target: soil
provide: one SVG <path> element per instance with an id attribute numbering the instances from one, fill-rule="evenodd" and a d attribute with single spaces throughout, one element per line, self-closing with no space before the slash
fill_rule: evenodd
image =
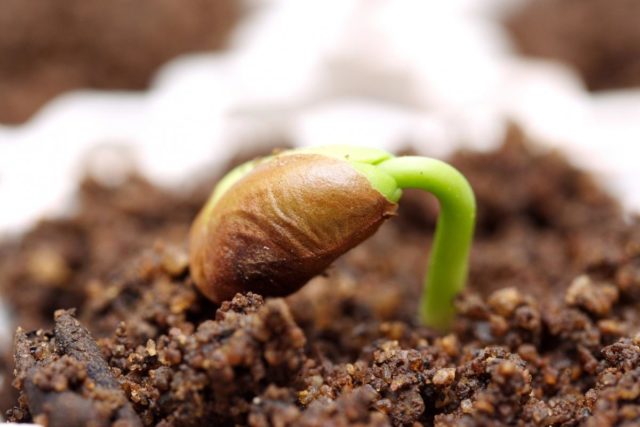
<path id="1" fill-rule="evenodd" d="M 201 0 L 189 2 L 189 6 L 174 0 L 111 0 L 106 2 L 98 0 L 70 0 L 47 2 L 36 0 L 0 0 L 0 123 L 23 123 L 47 101 L 62 92 L 82 88 L 113 89 L 146 89 L 155 70 L 170 59 L 182 53 L 218 49 L 224 46 L 228 35 L 240 12 L 240 3 L 235 0 Z"/>
<path id="2" fill-rule="evenodd" d="M 634 0 L 529 0 L 525 7 L 510 18 L 507 25 L 520 51 L 524 54 L 562 61 L 576 68 L 590 90 L 598 90 L 633 87 L 640 86 L 640 3 Z"/>
<path id="3" fill-rule="evenodd" d="M 217 307 L 196 292 L 189 274 L 185 239 L 189 223 L 203 203 L 212 181 L 190 195 L 170 195 L 135 177 L 117 188 L 106 188 L 88 179 L 80 189 L 78 214 L 71 219 L 42 222 L 25 236 L 0 248 L 0 285 L 21 326 L 15 334 L 15 386 L 20 396 L 2 400 L 9 420 L 46 422 L 50 426 L 84 425 L 90 419 L 97 425 L 163 425 L 340 426 L 353 425 L 522 426 L 577 425 L 588 426 L 639 425 L 640 409 L 640 220 L 624 215 L 619 205 L 586 174 L 570 166 L 561 155 L 532 148 L 514 127 L 499 150 L 486 153 L 460 152 L 451 161 L 468 177 L 477 194 L 479 212 L 476 237 L 472 251 L 468 290 L 455 302 L 460 312 L 453 331 L 443 335 L 419 325 L 415 320 L 416 306 L 438 206 L 429 195 L 409 191 L 403 198 L 398 216 L 384 225 L 374 236 L 342 257 L 325 273 L 288 298 L 265 298 L 255 294 L 239 295 Z M 4 372 L 8 376 L 14 364 L 5 359 Z"/>

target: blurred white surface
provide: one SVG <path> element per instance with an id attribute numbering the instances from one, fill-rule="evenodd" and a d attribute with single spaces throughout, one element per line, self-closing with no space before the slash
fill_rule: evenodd
<path id="1" fill-rule="evenodd" d="M 226 54 L 193 55 L 175 60 L 160 71 L 151 90 L 145 93 L 75 92 L 56 98 L 23 127 L 0 127 L 0 234 L 21 232 L 41 216 L 62 214 L 68 209 L 76 182 L 85 169 L 88 149 L 101 146 L 90 162 L 106 180 L 115 179 L 124 166 L 120 152 L 131 153 L 140 169 L 157 183 L 180 188 L 197 169 L 220 166 L 241 146 L 287 138 L 300 145 L 346 143 L 391 149 L 421 140 L 420 151 L 441 156 L 462 145 L 485 149 L 500 143 L 506 119 L 514 119 L 544 145 L 562 148 L 576 163 L 605 178 L 607 184 L 631 210 L 640 210 L 640 166 L 640 91 L 587 94 L 575 74 L 560 65 L 516 57 L 497 19 L 504 8 L 514 4 L 505 0 L 455 0 L 427 2 L 421 0 L 258 0 L 251 2 L 255 10 L 237 32 L 233 48 Z M 0 327 L 0 346 L 8 343 L 7 328 Z M 117 149 L 104 149 L 104 143 L 117 143 Z"/>
<path id="2" fill-rule="evenodd" d="M 141 170 L 159 184 L 180 188 L 197 169 L 222 165 L 241 145 L 256 144 L 287 138 L 301 145 L 348 143 L 390 148 L 418 140 L 429 147 L 416 147 L 431 154 L 444 155 L 462 144 L 483 148 L 499 143 L 506 118 L 514 119 L 543 144 L 562 147 L 579 163 L 608 178 L 610 186 L 630 208 L 640 209 L 640 198 L 632 188 L 640 177 L 634 163 L 640 148 L 640 94 L 629 91 L 594 96 L 585 92 L 575 74 L 559 65 L 515 57 L 498 19 L 503 8 L 514 5 L 502 0 L 450 0 L 446 2 L 425 2 L 421 0 L 266 0 L 253 2 L 255 11 L 237 31 L 233 49 L 225 54 L 193 55 L 178 59 L 162 69 L 149 93 L 83 92 L 68 93 L 52 101 L 25 126 L 0 128 L 0 235 L 22 231 L 42 215 L 60 215 L 66 211 L 77 180 L 84 172 L 88 149 L 113 142 L 132 155 Z M 104 156 L 99 152 L 91 162 L 99 167 Z"/>

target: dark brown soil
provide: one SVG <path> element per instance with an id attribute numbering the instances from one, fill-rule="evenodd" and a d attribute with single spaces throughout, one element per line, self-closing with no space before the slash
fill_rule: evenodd
<path id="1" fill-rule="evenodd" d="M 640 86 L 640 24 L 640 3 L 635 0 L 530 0 L 525 7 L 509 20 L 508 26 L 519 49 L 525 54 L 563 61 L 576 68 L 580 73 L 589 89 L 594 90 L 634 87 Z"/>
<path id="2" fill-rule="evenodd" d="M 0 123 L 20 123 L 25 121 L 48 100 L 65 91 L 82 88 L 117 89 L 142 89 L 146 87 L 154 71 L 162 64 L 181 53 L 218 49 L 224 46 L 228 34 L 239 13 L 239 2 L 234 0 L 199 0 L 187 2 L 172 0 L 70 0 L 52 1 L 30 0 L 0 0 Z"/>
<path id="3" fill-rule="evenodd" d="M 41 223 L 21 240 L 0 249 L 0 285 L 23 327 L 16 332 L 16 385 L 21 397 L 9 404 L 8 419 L 48 421 L 49 426 L 71 425 L 75 418 L 59 423 L 56 415 L 74 405 L 79 423 L 90 414 L 105 425 L 120 420 L 122 425 L 221 425 L 284 426 L 408 425 L 469 426 L 532 425 L 632 426 L 640 422 L 640 253 L 640 221 L 623 217 L 620 207 L 585 174 L 570 167 L 560 155 L 533 152 L 514 128 L 503 147 L 492 153 L 458 153 L 453 160 L 475 187 L 479 209 L 478 226 L 472 255 L 469 288 L 457 301 L 460 314 L 452 334 L 440 335 L 416 324 L 414 315 L 438 206 L 428 195 L 406 193 L 398 217 L 388 222 L 369 240 L 344 256 L 326 273 L 289 298 L 265 299 L 255 294 L 239 295 L 217 307 L 196 293 L 189 276 L 185 237 L 189 223 L 206 196 L 205 190 L 182 198 L 163 193 L 136 178 L 112 190 L 87 181 L 80 191 L 81 208 L 74 219 Z M 77 306 L 77 323 L 70 312 L 52 310 Z M 68 336 L 80 337 L 70 346 Z"/>
<path id="4" fill-rule="evenodd" d="M 101 350 L 86 329 L 74 318 L 72 311 L 58 310 L 54 315 L 56 323 L 53 335 L 40 331 L 25 333 L 21 328 L 17 329 L 15 340 L 16 361 L 15 372 L 16 378 L 15 385 L 24 391 L 31 413 L 35 414 L 34 421 L 47 425 L 110 425 L 109 420 L 120 425 L 141 426 L 140 420 L 109 366 L 101 354 Z"/>

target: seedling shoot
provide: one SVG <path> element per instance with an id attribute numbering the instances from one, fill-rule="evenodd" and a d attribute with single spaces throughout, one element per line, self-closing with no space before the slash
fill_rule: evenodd
<path id="1" fill-rule="evenodd" d="M 453 300 L 465 285 L 475 218 L 475 198 L 469 183 L 455 168 L 439 160 L 416 156 L 395 157 L 382 150 L 343 146 L 330 146 L 291 150 L 243 164 L 222 179 L 192 226 L 190 238 L 190 264 L 193 279 L 203 294 L 218 303 L 231 298 L 237 292 L 253 291 L 268 296 L 281 296 L 294 292 L 316 275 L 322 273 L 334 260 L 372 235 L 386 219 L 394 215 L 403 189 L 417 188 L 431 193 L 439 200 L 440 210 L 420 303 L 420 317 L 423 323 L 440 330 L 448 329 L 455 314 Z"/>

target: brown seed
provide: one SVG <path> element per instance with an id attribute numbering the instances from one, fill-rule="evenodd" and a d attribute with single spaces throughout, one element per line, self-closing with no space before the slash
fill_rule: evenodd
<path id="1" fill-rule="evenodd" d="M 238 292 L 254 292 L 268 296 L 287 295 L 297 290 L 309 280 L 326 269 L 335 259 L 373 234 L 385 219 L 393 215 L 397 206 L 372 187 L 369 181 L 346 161 L 315 154 L 296 154 L 277 157 L 258 166 L 229 188 L 213 206 L 205 206 L 192 226 L 190 237 L 190 264 L 192 276 L 201 292 L 213 301 L 218 303 L 230 299 Z"/>

